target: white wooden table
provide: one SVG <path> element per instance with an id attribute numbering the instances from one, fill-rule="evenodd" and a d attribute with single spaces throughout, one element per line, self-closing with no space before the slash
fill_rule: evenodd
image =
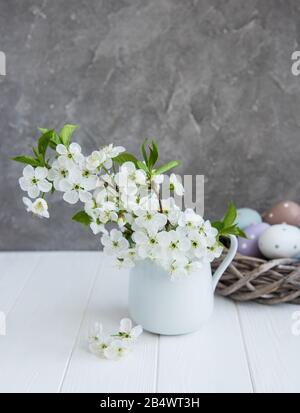
<path id="1" fill-rule="evenodd" d="M 300 336 L 292 334 L 292 313 L 300 310 L 299 306 L 286 305 L 275 307 L 268 307 L 255 304 L 238 305 L 228 300 L 217 297 L 214 314 L 210 322 L 199 332 L 185 336 L 169 337 L 153 335 L 145 332 L 137 344 L 133 353 L 118 362 L 99 359 L 87 350 L 87 330 L 95 320 L 101 320 L 109 332 L 115 330 L 121 318 L 127 315 L 127 294 L 128 272 L 113 269 L 111 260 L 100 252 L 51 252 L 46 253 L 0 253 L 0 310 L 6 314 L 7 336 L 0 336 L 0 392 L 232 392 L 300 392 Z"/>

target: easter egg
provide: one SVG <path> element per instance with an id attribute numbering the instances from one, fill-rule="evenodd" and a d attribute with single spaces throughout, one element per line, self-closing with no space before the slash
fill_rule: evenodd
<path id="1" fill-rule="evenodd" d="M 236 223 L 241 229 L 245 229 L 246 228 L 253 224 L 257 224 L 262 222 L 262 218 L 258 212 L 252 209 L 248 208 L 241 208 L 237 210 L 237 214 Z"/>
<path id="2" fill-rule="evenodd" d="M 248 237 L 248 239 L 240 237 L 238 237 L 238 252 L 243 255 L 251 256 L 256 257 L 261 257 L 262 255 L 259 249 L 258 244 L 258 240 L 260 236 L 266 229 L 270 227 L 270 225 L 266 223 L 257 223 L 259 224 L 254 224 L 244 229 L 244 231 Z"/>
<path id="3" fill-rule="evenodd" d="M 300 231 L 297 227 L 285 224 L 280 224 L 271 226 L 263 232 L 259 238 L 258 245 L 261 252 L 265 257 L 270 258 L 291 258 L 300 253 Z"/>
<path id="4" fill-rule="evenodd" d="M 290 201 L 284 201 L 277 204 L 271 208 L 263 214 L 264 221 L 268 222 L 271 225 L 279 224 L 283 224 L 283 223 L 296 226 L 300 226 L 300 205 L 294 202 Z"/>

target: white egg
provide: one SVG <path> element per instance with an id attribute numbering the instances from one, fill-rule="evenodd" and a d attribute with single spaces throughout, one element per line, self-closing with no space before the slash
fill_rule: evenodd
<path id="1" fill-rule="evenodd" d="M 266 229 L 262 234 L 259 239 L 258 245 L 260 250 L 265 257 L 270 258 L 289 258 L 294 256 L 300 253 L 300 231 L 297 227 L 285 224 L 281 224 L 279 225 L 274 225 Z"/>

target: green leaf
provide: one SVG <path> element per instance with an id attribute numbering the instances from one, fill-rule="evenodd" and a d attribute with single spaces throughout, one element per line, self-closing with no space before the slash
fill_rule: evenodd
<path id="1" fill-rule="evenodd" d="M 226 236 L 231 235 L 235 235 L 244 238 L 248 239 L 248 237 L 243 230 L 238 227 L 237 225 L 233 225 L 233 226 L 225 228 L 224 228 L 220 231 L 219 235 Z"/>
<path id="2" fill-rule="evenodd" d="M 46 132 L 39 138 L 38 143 L 38 148 L 39 154 L 41 154 L 43 158 L 44 158 L 46 151 L 51 139 L 52 139 L 53 133 L 55 131 L 51 130 L 49 130 Z"/>
<path id="3" fill-rule="evenodd" d="M 226 213 L 225 216 L 222 221 L 216 221 L 212 223 L 212 226 L 218 230 L 218 237 L 223 237 L 228 238 L 229 235 L 234 235 L 245 238 L 248 238 L 244 231 L 235 223 L 237 215 L 237 211 L 235 206 L 233 202 L 230 202 Z"/>
<path id="4" fill-rule="evenodd" d="M 152 169 L 156 162 L 157 162 L 158 158 L 158 148 L 156 143 L 153 139 L 152 143 L 152 147 L 150 147 L 150 154 L 148 163 L 149 169 Z"/>
<path id="5" fill-rule="evenodd" d="M 142 162 L 138 160 L 137 162 L 137 166 L 138 168 L 143 170 L 148 174 L 149 172 L 148 167 Z"/>
<path id="6" fill-rule="evenodd" d="M 237 211 L 235 206 L 233 202 L 230 202 L 228 206 L 228 207 L 227 211 L 223 220 L 224 227 L 228 227 L 235 224 L 236 219 L 237 215 Z"/>
<path id="7" fill-rule="evenodd" d="M 59 134 L 62 144 L 66 145 L 64 146 L 69 146 L 71 139 L 72 136 L 74 132 L 78 127 L 77 125 L 67 124 L 65 125 L 64 125 Z"/>
<path id="8" fill-rule="evenodd" d="M 43 134 L 49 131 L 49 129 L 45 128 L 43 128 L 39 127 L 38 130 Z"/>
<path id="9" fill-rule="evenodd" d="M 53 134 L 51 140 L 49 142 L 49 146 L 53 149 L 55 150 L 57 145 L 58 144 L 62 143 L 62 142 L 59 136 L 55 130 L 52 130 Z M 50 130 L 46 128 L 38 128 L 38 130 L 44 134 Z"/>
<path id="10" fill-rule="evenodd" d="M 158 168 L 159 169 L 155 170 L 155 175 L 163 174 L 168 171 L 180 165 L 180 162 L 176 160 L 172 160 L 174 161 L 171 161 Z"/>
<path id="11" fill-rule="evenodd" d="M 235 234 L 236 232 L 238 227 L 235 225 L 234 225 L 227 227 L 224 226 L 224 222 L 223 224 L 223 228 L 220 230 L 220 234 L 222 235 L 231 234 Z"/>
<path id="12" fill-rule="evenodd" d="M 221 221 L 214 221 L 216 222 L 212 222 L 212 227 L 216 228 L 220 233 L 223 228 L 223 222 Z"/>
<path id="13" fill-rule="evenodd" d="M 137 159 L 135 156 L 127 152 L 124 152 L 113 158 L 113 162 L 114 161 L 121 165 L 126 162 L 132 162 L 136 165 L 138 160 Z"/>
<path id="14" fill-rule="evenodd" d="M 32 150 L 35 156 L 38 157 L 39 153 L 37 149 L 38 148 L 32 147 Z"/>
<path id="15" fill-rule="evenodd" d="M 248 239 L 249 239 L 246 233 L 240 228 L 236 226 L 235 232 L 236 231 L 235 235 L 236 235 L 243 238 Z"/>
<path id="16" fill-rule="evenodd" d="M 56 150 L 56 148 L 57 144 L 53 143 L 50 139 L 49 146 L 52 148 L 50 149 Z"/>
<path id="17" fill-rule="evenodd" d="M 55 130 L 53 130 L 53 134 L 51 139 L 49 143 L 49 146 L 53 149 L 55 150 L 57 145 L 62 143 L 60 136 L 59 136 Z"/>
<path id="18" fill-rule="evenodd" d="M 34 167 L 40 166 L 40 162 L 36 159 L 33 158 L 29 156 L 16 156 L 9 159 L 22 163 L 32 165 Z"/>
<path id="19" fill-rule="evenodd" d="M 145 139 L 141 146 L 141 152 L 143 156 L 145 162 L 148 167 L 148 159 L 146 150 L 146 146 L 145 148 L 147 141 L 147 139 Z"/>
<path id="20" fill-rule="evenodd" d="M 42 154 L 39 154 L 37 158 L 37 159 L 40 163 L 41 166 L 46 166 L 46 161 Z"/>
<path id="21" fill-rule="evenodd" d="M 158 160 L 159 155 L 159 151 L 157 143 L 155 139 L 152 141 L 152 149 L 156 154 Z"/>
<path id="22" fill-rule="evenodd" d="M 82 224 L 86 226 L 87 226 L 91 223 L 92 219 L 85 211 L 79 211 L 79 212 L 75 214 L 71 219 Z"/>

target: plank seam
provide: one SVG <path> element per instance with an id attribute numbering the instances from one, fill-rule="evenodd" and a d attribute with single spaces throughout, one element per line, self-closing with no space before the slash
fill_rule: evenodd
<path id="1" fill-rule="evenodd" d="M 254 374 L 252 368 L 251 362 L 246 340 L 245 334 L 241 317 L 240 312 L 239 305 L 235 302 L 234 302 L 237 313 L 239 323 L 244 350 L 247 362 L 248 367 L 248 371 L 251 382 L 253 392 L 256 393 L 257 393 L 256 387 L 255 384 Z"/>
<path id="2" fill-rule="evenodd" d="M 81 321 L 80 322 L 71 351 L 66 364 L 61 381 L 61 382 L 58 389 L 58 393 L 61 393 L 63 388 L 64 383 L 70 366 L 73 355 L 79 339 L 81 330 L 87 313 L 88 308 L 92 295 L 93 290 L 94 290 L 100 268 L 101 268 L 103 263 L 101 259 L 99 263 L 97 266 L 93 280 L 92 280 L 90 289 L 88 295 L 87 299 L 86 304 L 82 313 Z"/>

